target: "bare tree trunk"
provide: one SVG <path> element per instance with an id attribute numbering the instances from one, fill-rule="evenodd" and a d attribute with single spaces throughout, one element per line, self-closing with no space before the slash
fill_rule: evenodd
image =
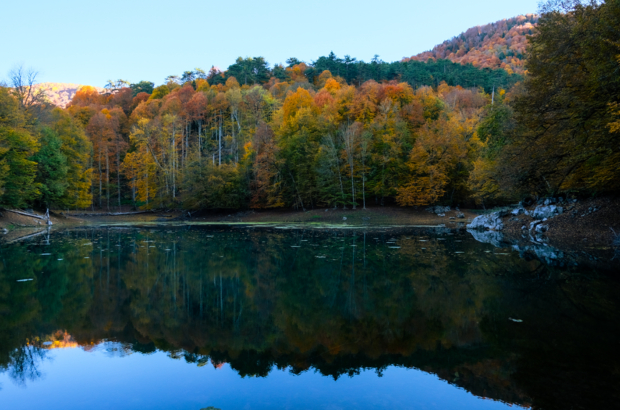
<path id="1" fill-rule="evenodd" d="M 365 171 L 363 171 L 362 180 L 362 185 L 363 203 L 363 209 L 366 209 L 365 202 Z M 363 164 L 362 166 L 364 166 Z"/>
<path id="2" fill-rule="evenodd" d="M 241 137 L 241 133 L 242 129 L 238 118 L 238 113 L 239 112 L 235 113 L 235 118 L 238 128 L 237 138 L 239 139 Z M 238 148 L 237 146 L 236 153 L 237 157 L 236 158 L 236 162 L 239 162 L 238 153 Z"/>
<path id="3" fill-rule="evenodd" d="M 191 124 L 188 120 L 187 123 L 186 129 L 185 148 L 185 155 L 186 157 L 185 162 L 185 166 L 187 162 L 187 158 L 189 154 L 189 138 L 191 130 Z"/>
<path id="4" fill-rule="evenodd" d="M 117 184 L 118 202 L 119 212 L 121 208 L 121 203 L 120 174 L 120 146 L 119 148 L 117 143 Z"/>
<path id="5" fill-rule="evenodd" d="M 108 148 L 106 145 L 106 189 L 107 209 L 109 212 L 110 208 L 110 193 L 109 184 L 110 180 L 109 173 L 109 155 Z"/>
<path id="6" fill-rule="evenodd" d="M 198 148 L 198 155 L 199 159 L 201 158 L 202 144 L 201 134 L 202 130 L 202 120 L 199 120 L 198 123 L 198 143 L 199 141 Z"/>
<path id="7" fill-rule="evenodd" d="M 234 121 L 234 117 L 231 109 L 231 120 L 232 140 L 232 150 L 235 151 L 234 153 L 233 151 L 233 156 L 235 163 L 237 162 L 236 158 L 236 149 L 237 149 L 236 145 L 235 132 L 234 128 L 235 126 Z"/>
<path id="8" fill-rule="evenodd" d="M 102 177 L 101 158 L 101 150 L 99 150 L 98 166 L 99 170 L 99 208 L 102 209 Z"/>
<path id="9" fill-rule="evenodd" d="M 303 202 L 303 201 L 299 193 L 295 179 L 289 169 L 289 174 L 291 177 L 299 200 L 302 207 L 302 209 L 305 213 L 305 208 Z"/>
<path id="10" fill-rule="evenodd" d="M 175 197 L 176 185 L 176 180 L 175 176 L 176 172 L 176 131 L 174 125 L 173 126 L 172 148 L 171 156 L 172 158 L 172 197 L 174 202 Z"/>
<path id="11" fill-rule="evenodd" d="M 341 195 L 343 203 L 343 208 L 347 209 L 346 208 L 344 191 L 341 172 L 336 149 L 335 144 L 332 138 L 334 138 L 330 134 L 328 140 L 331 146 L 329 150 L 333 153 L 332 154 L 338 174 L 341 191 Z M 334 207 L 337 208 L 337 205 Z"/>
<path id="12" fill-rule="evenodd" d="M 363 205 L 363 209 L 366 209 L 365 202 L 365 177 L 366 173 L 365 164 L 365 160 L 367 148 L 367 141 L 363 140 L 362 141 L 362 185 Z"/>
<path id="13" fill-rule="evenodd" d="M 94 212 L 94 185 L 92 182 L 92 176 L 91 178 L 91 208 Z M 89 167 L 90 169 L 94 169 L 94 150 L 95 149 L 91 148 L 91 155 L 89 159 Z"/>
<path id="14" fill-rule="evenodd" d="M 351 184 L 352 194 L 352 205 L 353 209 L 356 209 L 355 191 L 354 180 L 354 138 L 355 136 L 353 132 L 350 127 L 344 133 L 345 142 L 345 146 L 347 153 L 347 158 L 349 163 L 350 169 Z"/>
<path id="15" fill-rule="evenodd" d="M 134 174 L 133 178 L 132 197 L 133 207 L 135 210 L 136 206 L 136 179 Z"/>

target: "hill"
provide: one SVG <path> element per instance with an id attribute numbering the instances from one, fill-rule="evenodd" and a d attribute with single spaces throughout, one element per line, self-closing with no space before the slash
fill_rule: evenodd
<path id="1" fill-rule="evenodd" d="M 429 60 L 446 59 L 458 63 L 465 64 L 470 63 L 479 68 L 503 68 L 509 73 L 524 74 L 524 56 L 527 43 L 527 35 L 531 35 L 539 17 L 533 13 L 499 21 L 482 26 L 475 26 L 457 36 L 434 47 L 431 51 L 426 51 L 406 59 L 402 61 L 421 61 L 425 62 Z"/>
<path id="2" fill-rule="evenodd" d="M 46 95 L 48 101 L 60 107 L 65 108 L 66 106 L 72 99 L 75 93 L 84 85 L 68 83 L 57 83 L 47 82 L 34 85 L 35 90 L 43 89 Z M 104 88 L 98 87 L 94 88 L 101 93 L 106 91 Z"/>

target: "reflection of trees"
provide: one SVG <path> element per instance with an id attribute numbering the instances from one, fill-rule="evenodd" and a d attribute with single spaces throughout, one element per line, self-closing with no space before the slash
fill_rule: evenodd
<path id="1" fill-rule="evenodd" d="M 356 374 L 362 369 L 381 371 L 391 365 L 422 368 L 479 395 L 525 404 L 534 390 L 541 398 L 546 392 L 532 385 L 541 381 L 540 369 L 550 365 L 544 360 L 591 345 L 592 341 L 576 338 L 574 333 L 586 329 L 591 336 L 600 332 L 597 323 L 613 328 L 608 319 L 617 313 L 617 286 L 595 276 L 586 278 L 575 269 L 563 270 L 519 258 L 517 254 L 495 255 L 493 249 L 458 236 L 435 238 L 385 232 L 345 234 L 340 231 L 270 231 L 168 228 L 144 230 L 135 229 L 79 230 L 54 234 L 46 252 L 62 254 L 66 264 L 53 264 L 54 259 L 32 258 L 23 244 L 3 253 L 0 283 L 13 291 L 8 293 L 0 286 L 2 304 L 13 306 L 1 324 L 10 332 L 0 336 L 0 362 L 9 365 L 7 353 L 34 336 L 43 337 L 57 329 L 67 329 L 83 346 L 104 339 L 118 340 L 133 352 L 151 353 L 157 349 L 169 352 L 170 357 L 200 365 L 228 362 L 240 375 L 266 376 L 274 366 L 299 373 L 311 368 L 331 377 Z M 36 280 L 16 289 L 12 276 L 19 265 L 30 266 Z M 593 351 L 589 362 L 602 364 L 607 378 L 612 361 Z M 548 356 L 537 357 L 546 340 L 556 341 Z M 597 377 L 590 369 L 579 367 L 582 376 Z M 562 314 L 579 319 L 576 326 L 562 319 Z M 524 319 L 519 325 L 507 320 L 508 316 Z M 613 346 L 613 341 L 603 338 L 602 345 Z M 577 347 L 565 343 L 577 339 Z"/>
<path id="2" fill-rule="evenodd" d="M 21 346 L 14 350 L 9 355 L 9 361 L 6 365 L 2 365 L 3 370 L 8 369 L 9 375 L 18 385 L 25 385 L 27 381 L 33 381 L 43 376 L 38 367 L 42 361 L 46 358 L 47 351 L 38 347 L 30 345 L 31 346 Z"/>
<path id="3" fill-rule="evenodd" d="M 52 245 L 46 245 L 46 238 L 37 238 L 38 244 L 15 244 L 8 247 L 0 247 L 0 369 L 8 370 L 10 376 L 20 383 L 35 379 L 41 375 L 37 367 L 45 357 L 45 351 L 39 347 L 40 336 L 50 334 L 59 328 L 83 319 L 90 305 L 88 279 L 91 268 L 84 258 L 87 250 L 65 241 L 64 235 L 56 234 Z M 16 282 L 25 278 L 35 279 L 27 282 Z M 58 259 L 63 259 L 63 264 L 58 263 Z M 43 253 L 51 253 L 54 255 L 40 255 Z"/>

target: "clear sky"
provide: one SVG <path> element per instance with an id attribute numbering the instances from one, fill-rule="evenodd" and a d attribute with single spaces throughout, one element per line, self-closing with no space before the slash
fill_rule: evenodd
<path id="1" fill-rule="evenodd" d="M 72 0 L 6 1 L 0 8 L 2 23 L 0 27 L 0 79 L 6 79 L 10 69 L 18 64 L 37 69 L 42 82 L 64 82 L 102 86 L 110 79 L 124 79 L 134 83 L 146 79 L 160 85 L 166 76 L 197 68 L 207 70 L 213 65 L 225 69 L 239 57 L 264 56 L 271 66 L 292 57 L 309 62 L 332 51 L 341 57 L 347 54 L 368 61 L 377 53 L 383 61 L 393 61 L 422 52 L 472 27 L 523 14 L 536 12 L 538 0 L 426 0 L 422 1 L 390 0 L 326 0 L 292 1 L 276 0 L 248 1 L 244 0 L 230 1 L 192 0 L 178 1 L 110 0 L 104 1 Z"/>

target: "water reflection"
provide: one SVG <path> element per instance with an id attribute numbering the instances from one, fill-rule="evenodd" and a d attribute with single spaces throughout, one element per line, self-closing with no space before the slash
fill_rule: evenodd
<path id="1" fill-rule="evenodd" d="M 120 228 L 67 230 L 3 246 L 0 251 L 0 366 L 21 384 L 39 377 L 38 365 L 49 349 L 77 345 L 87 349 L 102 349 L 112 357 L 165 351 L 171 357 L 201 366 L 227 364 L 241 376 L 267 376 L 276 369 L 287 369 L 296 374 L 312 369 L 332 378 L 355 375 L 370 369 L 380 374 L 391 365 L 427 371 L 478 396 L 536 408 L 604 408 L 617 401 L 620 370 L 617 337 L 620 315 L 618 279 L 606 269 L 552 266 L 512 251 L 477 242 L 465 234 L 434 235 L 411 231 L 377 231 L 359 232 L 188 227 L 147 229 Z"/>

